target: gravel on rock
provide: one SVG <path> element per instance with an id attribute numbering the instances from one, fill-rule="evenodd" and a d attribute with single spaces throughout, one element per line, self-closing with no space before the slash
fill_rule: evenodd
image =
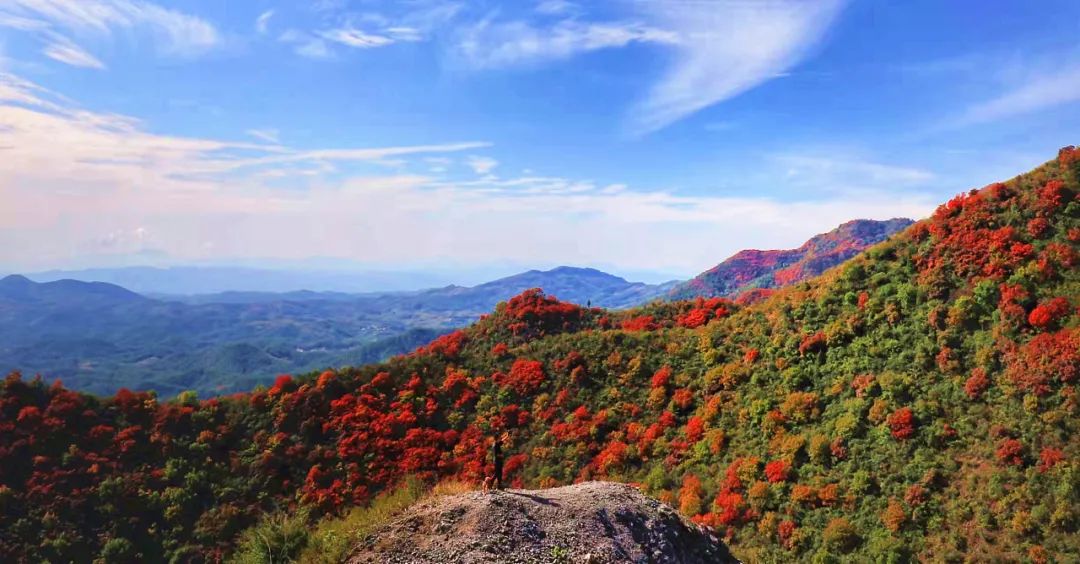
<path id="1" fill-rule="evenodd" d="M 587 482 L 570 486 L 541 490 L 506 490 L 483 493 L 479 491 L 431 499 L 415 505 L 367 537 L 348 559 L 349 564 L 372 563 L 558 563 L 718 563 L 737 562 L 720 539 L 710 530 L 685 521 L 672 507 L 646 496 L 631 486 L 607 482 Z"/>

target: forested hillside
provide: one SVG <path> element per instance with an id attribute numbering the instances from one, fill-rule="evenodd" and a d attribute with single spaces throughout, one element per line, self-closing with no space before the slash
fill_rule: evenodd
<path id="1" fill-rule="evenodd" d="M 513 485 L 541 487 L 599 478 L 633 482 L 721 532 L 737 557 L 753 562 L 804 559 L 867 561 L 1072 561 L 1079 558 L 1080 483 L 1077 382 L 1080 371 L 1078 248 L 1080 244 L 1080 151 L 1067 147 L 1053 161 L 1010 181 L 959 195 L 926 219 L 818 278 L 784 289 L 759 304 L 741 306 L 720 298 L 654 304 L 618 313 L 563 303 L 535 291 L 524 292 L 473 325 L 386 363 L 279 380 L 269 389 L 201 402 L 187 395 L 165 404 L 149 394 L 123 392 L 101 399 L 11 375 L 0 392 L 0 560 L 212 560 L 228 556 L 240 531 L 275 509 L 323 515 L 360 503 L 405 477 L 480 479 L 487 471 L 486 438 L 507 430 L 513 439 L 504 474 Z"/>
<path id="2" fill-rule="evenodd" d="M 786 250 L 743 250 L 690 280 L 677 285 L 669 291 L 669 297 L 676 299 L 723 296 L 736 297 L 743 295 L 743 301 L 757 301 L 768 295 L 772 290 L 790 285 L 816 276 L 836 266 L 912 224 L 911 219 L 895 218 L 887 221 L 865 220 L 861 219 L 849 221 L 826 233 L 816 235 L 798 248 Z"/>

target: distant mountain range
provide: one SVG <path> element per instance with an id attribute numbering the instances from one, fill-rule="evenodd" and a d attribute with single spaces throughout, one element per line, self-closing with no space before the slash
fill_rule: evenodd
<path id="1" fill-rule="evenodd" d="M 155 390 L 164 397 L 189 389 L 206 396 L 248 389 L 281 373 L 298 374 L 331 367 L 369 363 L 412 350 L 453 329 L 470 324 L 503 301 L 530 288 L 539 288 L 563 301 L 612 309 L 630 308 L 658 299 L 735 295 L 747 289 L 780 287 L 816 275 L 912 223 L 907 219 L 883 221 L 853 220 L 790 251 L 743 251 L 688 282 L 638 283 L 591 268 L 559 267 L 548 271 L 533 270 L 470 287 L 453 285 L 420 291 L 355 293 L 304 290 L 280 293 L 257 290 L 289 281 L 260 280 L 260 271 L 250 271 L 252 290 L 186 295 L 140 294 L 111 283 L 64 280 L 38 283 L 18 274 L 0 279 L 0 370 L 15 369 L 61 379 L 71 388 L 107 395 L 122 387 Z M 197 269 L 164 271 L 150 268 L 106 271 L 130 277 L 149 276 L 143 283 L 162 289 L 162 272 L 178 272 L 184 287 L 211 287 L 240 272 L 205 271 L 201 280 Z"/>
<path id="2" fill-rule="evenodd" d="M 325 368 L 368 363 L 415 349 L 448 330 L 471 323 L 500 302 L 529 288 L 542 287 L 569 301 L 611 308 L 629 307 L 665 294 L 675 283 L 656 285 L 638 284 L 594 269 L 562 267 L 547 271 L 530 271 L 472 287 L 451 286 L 417 292 L 370 294 L 301 291 L 284 293 L 243 292 L 171 297 L 147 297 L 113 284 L 70 280 L 38 283 L 17 274 L 0 279 L 0 370 L 19 368 L 29 374 L 39 373 L 62 380 L 71 388 L 109 394 L 120 388 L 153 389 L 166 397 L 191 388 L 204 396 L 246 389 L 282 373 L 302 373 Z"/>
<path id="3" fill-rule="evenodd" d="M 259 266 L 188 265 L 184 266 L 124 266 L 30 272 L 19 272 L 35 282 L 49 282 L 67 279 L 114 284 L 147 296 L 240 293 L 278 294 L 302 291 L 323 293 L 332 292 L 348 294 L 367 293 L 412 292 L 452 285 L 474 286 L 511 275 L 528 268 L 511 264 L 496 264 L 454 267 L 450 266 L 377 268 L 348 263 L 316 262 L 308 265 L 290 263 Z M 681 277 L 652 271 L 641 271 L 622 275 L 628 278 L 655 283 L 665 282 Z M 0 270 L 0 276 L 17 272 Z"/>
<path id="4" fill-rule="evenodd" d="M 262 268 L 219 266 L 175 266 L 171 267 L 130 266 L 110 268 L 95 268 L 76 270 L 55 270 L 27 273 L 26 277 L 38 282 L 48 282 L 69 279 L 111 283 L 145 295 L 158 294 L 173 294 L 182 295 L 219 293 L 233 291 L 279 293 L 306 289 L 312 291 L 332 291 L 354 293 L 396 291 L 414 291 L 446 284 L 455 279 L 440 272 L 345 269 L 315 269 L 301 270 L 282 268 Z"/>
<path id="5" fill-rule="evenodd" d="M 811 278 L 853 257 L 867 248 L 910 226 L 914 221 L 904 218 L 896 218 L 885 221 L 865 220 L 850 221 L 826 233 L 817 235 L 795 250 L 747 250 L 741 251 L 709 270 L 671 289 L 668 297 L 675 299 L 720 296 L 734 297 L 749 290 L 778 288 Z"/>

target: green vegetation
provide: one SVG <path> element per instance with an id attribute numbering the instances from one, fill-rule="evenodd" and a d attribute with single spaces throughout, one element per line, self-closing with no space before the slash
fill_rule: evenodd
<path id="1" fill-rule="evenodd" d="M 360 541 L 410 506 L 429 498 L 460 493 L 471 490 L 471 485 L 455 481 L 445 481 L 428 488 L 421 480 L 409 478 L 391 490 L 381 493 L 365 506 L 352 508 L 339 517 L 329 516 L 312 524 L 310 511 L 304 508 L 293 511 L 278 511 L 262 518 L 260 522 L 242 533 L 237 551 L 229 560 L 235 564 L 271 564 L 297 561 L 302 564 L 336 564 L 342 562 Z"/>
<path id="2" fill-rule="evenodd" d="M 124 392 L 102 399 L 11 376 L 0 392 L 0 560 L 55 560 L 122 553 L 146 561 L 220 559 L 234 552 L 239 533 L 279 507 L 306 507 L 312 518 L 344 515 L 411 476 L 430 484 L 449 477 L 475 484 L 492 470 L 487 454 L 490 437 L 510 433 L 503 476 L 509 484 L 544 487 L 598 478 L 632 482 L 720 532 L 745 562 L 1064 561 L 1080 560 L 1080 400 L 1080 268 L 1080 151 L 1068 148 L 1056 160 L 1020 177 L 954 198 L 932 216 L 822 276 L 780 291 L 766 301 L 745 307 L 720 299 L 655 304 L 620 313 L 574 306 L 530 290 L 502 304 L 480 322 L 385 363 L 279 380 L 269 389 L 199 403 L 190 397 L 159 404 L 152 395 Z"/>

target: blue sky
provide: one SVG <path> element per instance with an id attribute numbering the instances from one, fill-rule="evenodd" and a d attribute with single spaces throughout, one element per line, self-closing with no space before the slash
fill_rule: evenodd
<path id="1" fill-rule="evenodd" d="M 1080 5 L 1074 1 L 974 2 L 839 0 L 535 2 L 326 0 L 302 3 L 273 1 L 0 0 L 0 271 L 112 264 L 337 261 L 384 267 L 513 265 L 517 266 L 590 265 L 625 273 L 651 271 L 689 276 L 741 249 L 789 247 L 851 218 L 923 217 L 952 194 L 1027 170 L 1080 138 Z"/>

